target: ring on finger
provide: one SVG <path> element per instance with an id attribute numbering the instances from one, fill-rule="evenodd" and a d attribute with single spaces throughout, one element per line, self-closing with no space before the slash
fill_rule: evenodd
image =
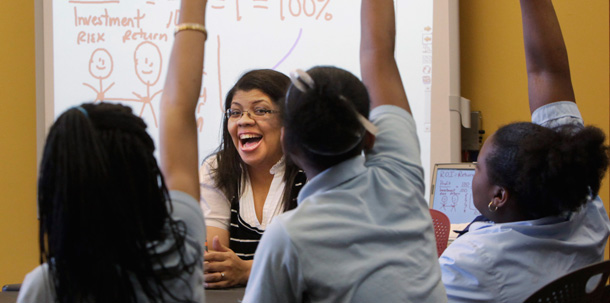
<path id="1" fill-rule="evenodd" d="M 226 273 L 222 272 L 219 274 L 221 275 L 221 279 L 224 279 L 225 275 L 225 274 Z"/>

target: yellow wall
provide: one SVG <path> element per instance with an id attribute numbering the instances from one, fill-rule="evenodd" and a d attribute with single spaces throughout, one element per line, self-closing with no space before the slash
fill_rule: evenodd
<path id="1" fill-rule="evenodd" d="M 38 264 L 36 207 L 36 124 L 34 28 L 34 1 L 0 1 L 0 145 L 0 285 L 21 282 L 25 274 L 31 270 Z"/>
<path id="2" fill-rule="evenodd" d="M 482 111 L 483 127 L 486 131 L 486 136 L 494 132 L 499 126 L 515 121 L 526 121 L 530 119 L 527 97 L 527 83 L 519 1 L 513 0 L 460 0 L 461 92 L 463 96 L 471 100 L 472 110 Z M 609 57 L 609 2 L 605 0 L 579 1 L 567 0 L 555 0 L 554 4 L 567 46 L 576 98 L 586 124 L 591 124 L 603 129 L 606 134 L 610 134 Z M 600 193 L 607 210 L 610 193 L 607 175 Z"/>

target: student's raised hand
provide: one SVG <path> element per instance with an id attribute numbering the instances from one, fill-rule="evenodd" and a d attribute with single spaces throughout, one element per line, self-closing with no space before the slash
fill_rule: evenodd
<path id="1" fill-rule="evenodd" d="M 239 285 L 244 285 L 247 283 L 250 271 L 252 265 L 252 261 L 245 261 L 241 259 L 229 248 L 221 244 L 217 236 L 214 236 L 212 243 L 212 250 L 204 254 L 204 265 L 205 287 L 208 288 L 224 288 Z"/>

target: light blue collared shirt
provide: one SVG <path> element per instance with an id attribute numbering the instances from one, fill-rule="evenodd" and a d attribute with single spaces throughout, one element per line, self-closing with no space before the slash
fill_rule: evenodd
<path id="1" fill-rule="evenodd" d="M 440 278 L 440 271 L 437 260 L 434 234 L 427 203 L 424 198 L 424 183 L 415 123 L 411 115 L 396 106 L 380 106 L 371 111 L 371 120 L 379 129 L 373 150 L 364 157 L 358 156 L 331 167 L 310 180 L 299 194 L 298 207 L 275 218 L 264 234 L 257 250 L 243 302 L 446 302 L 446 296 Z"/>
<path id="2" fill-rule="evenodd" d="M 522 302 L 537 290 L 552 281 L 572 271 L 603 259 L 604 250 L 610 231 L 610 221 L 600 198 L 596 197 L 593 201 L 587 204 L 579 211 L 565 216 L 547 217 L 535 220 L 495 224 L 491 222 L 476 222 L 472 224 L 468 233 L 454 241 L 444 252 L 439 260 L 442 272 L 442 278 L 450 302 Z M 532 122 L 550 128 L 567 124 L 583 126 L 583 121 L 575 102 L 563 101 L 548 104 L 537 109 L 532 115 Z"/>

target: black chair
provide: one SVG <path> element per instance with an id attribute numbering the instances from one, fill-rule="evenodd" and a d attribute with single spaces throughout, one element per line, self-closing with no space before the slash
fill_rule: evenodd
<path id="1" fill-rule="evenodd" d="M 583 303 L 587 302 L 596 303 L 610 303 L 610 285 L 607 285 L 608 279 L 610 275 L 610 259 L 602 262 L 590 265 L 567 274 L 551 282 L 526 299 L 525 303 L 553 303 L 574 302 Z"/>
<path id="2" fill-rule="evenodd" d="M 19 291 L 21 286 L 21 284 L 7 284 L 2 287 L 2 292 L 15 291 Z"/>

